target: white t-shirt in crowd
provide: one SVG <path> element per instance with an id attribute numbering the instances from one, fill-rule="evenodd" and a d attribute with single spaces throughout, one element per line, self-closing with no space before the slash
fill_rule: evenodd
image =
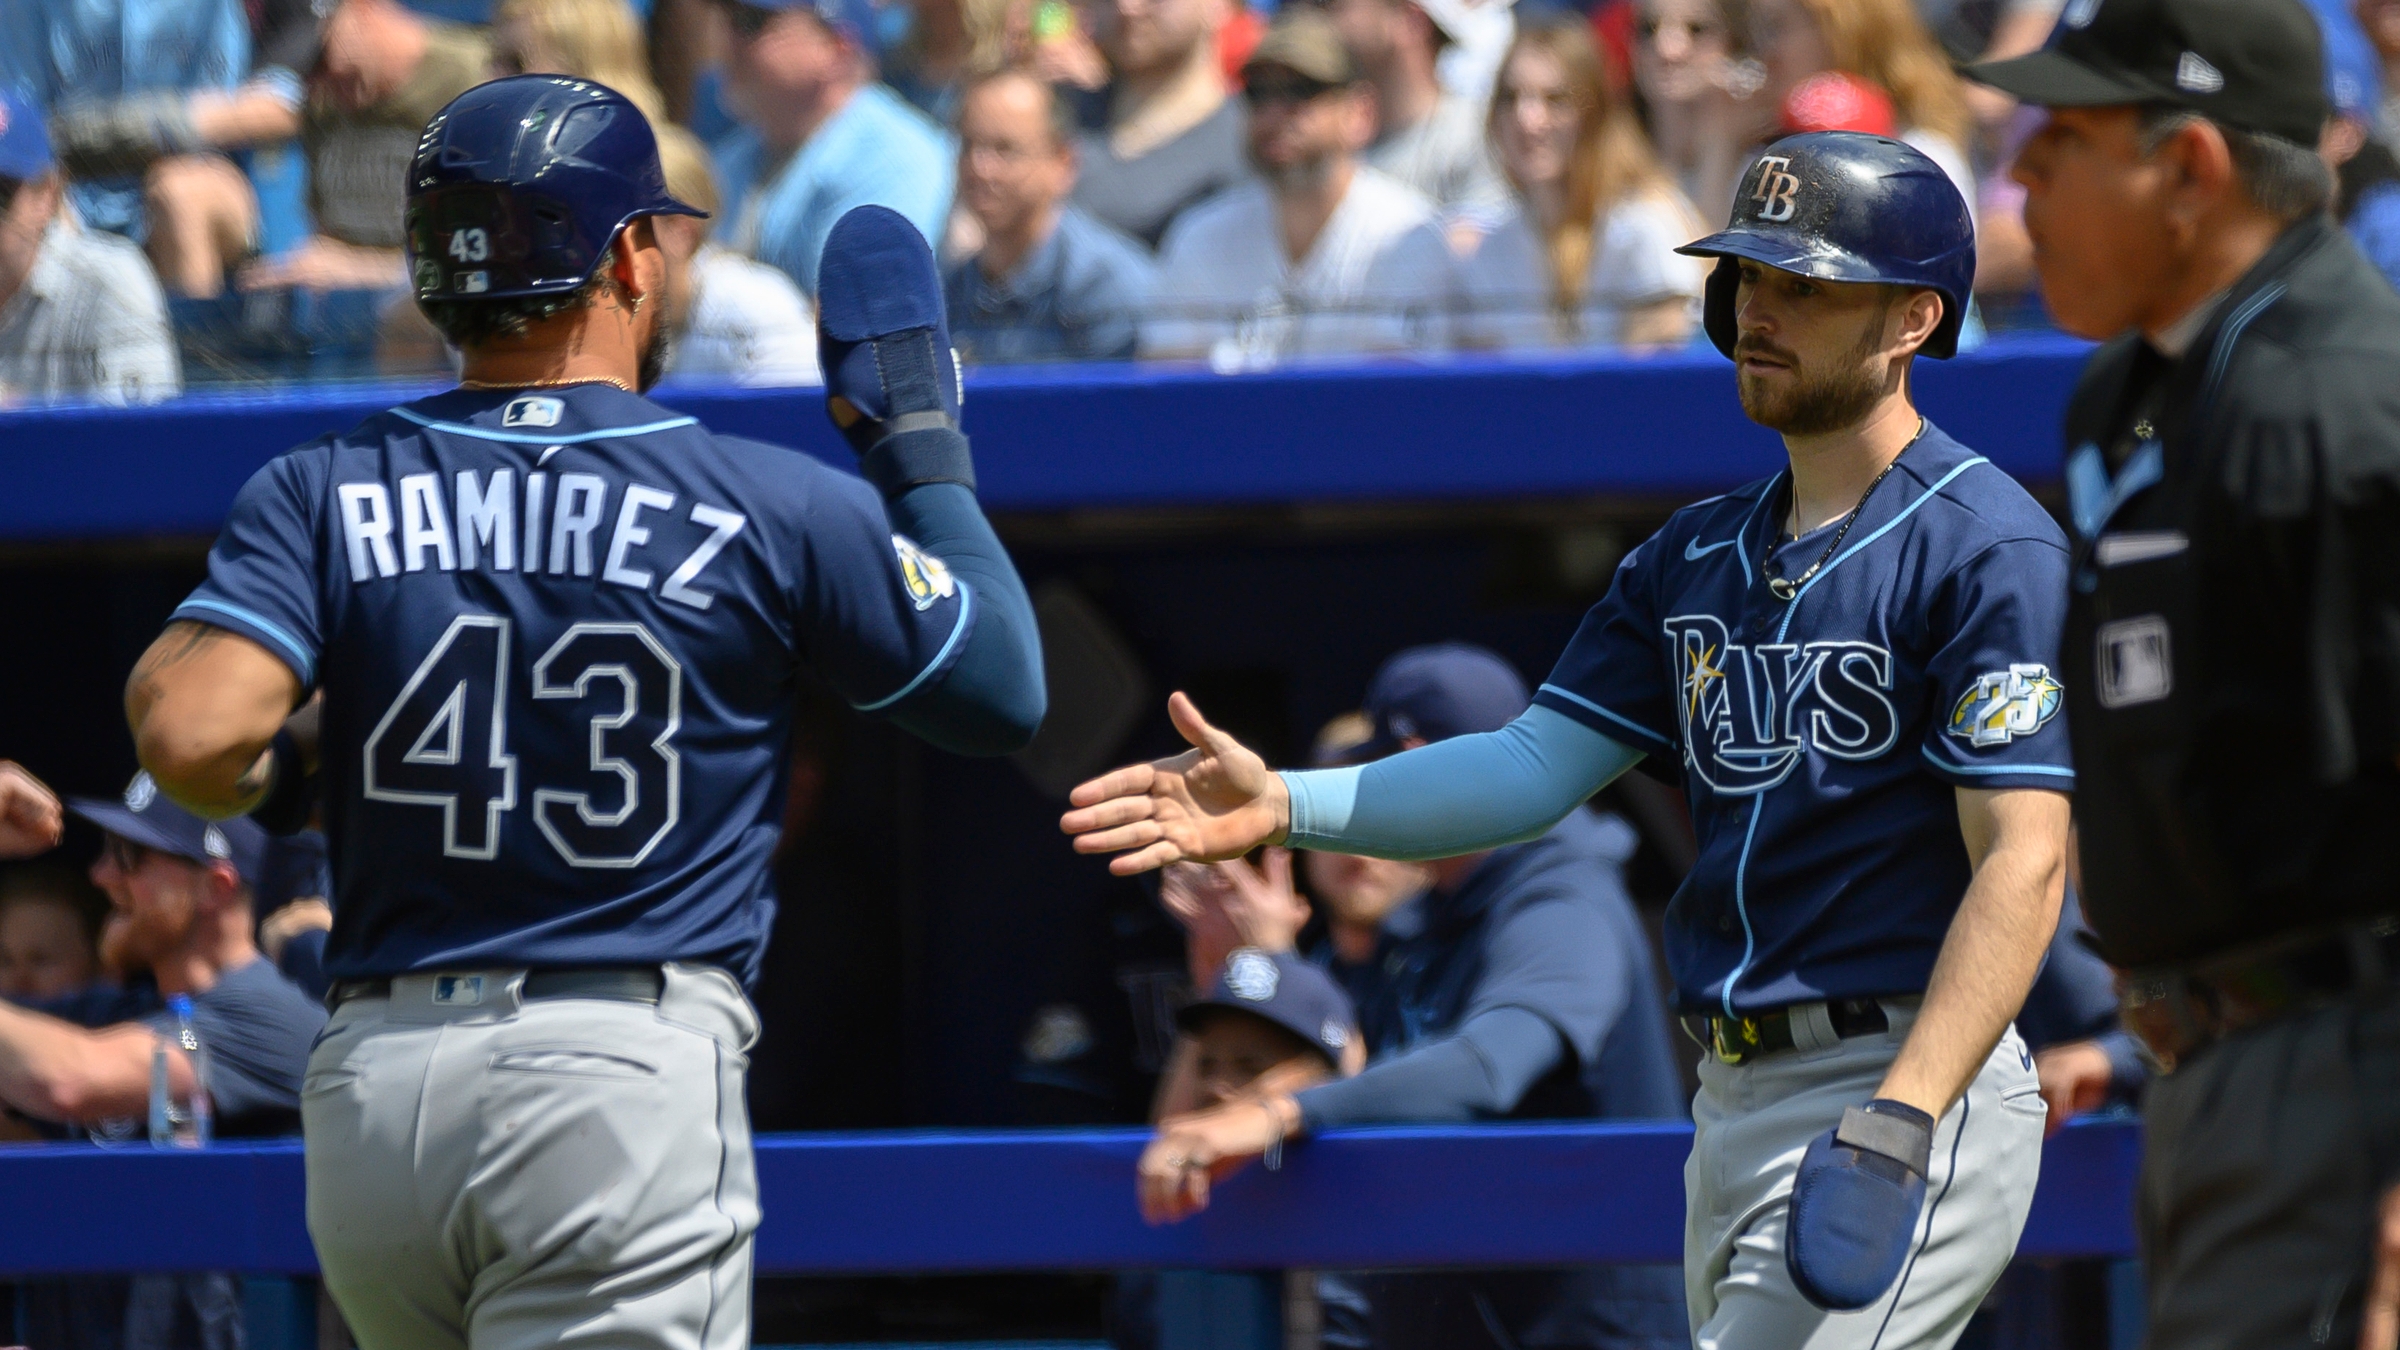
<path id="1" fill-rule="evenodd" d="M 1445 345 L 1455 285 L 1454 263 L 1429 202 L 1421 195 L 1368 166 L 1359 165 L 1347 191 L 1305 257 L 1294 263 L 1285 257 L 1272 196 L 1264 183 L 1249 179 L 1190 209 L 1170 227 L 1162 243 L 1151 317 L 1143 326 L 1139 348 L 1145 356 L 1205 357 L 1220 369 L 1261 368 L 1292 357 L 1435 349 Z"/>
<path id="2" fill-rule="evenodd" d="M 692 260 L 692 314 L 672 351 L 667 372 L 674 376 L 719 379 L 754 387 L 821 384 L 818 364 L 813 309 L 785 272 L 711 244 L 703 246 Z"/>
<path id="3" fill-rule="evenodd" d="M 1625 310 L 1674 297 L 1698 300 L 1710 262 L 1673 252 L 1702 233 L 1690 208 L 1668 190 L 1634 194 L 1616 203 L 1595 226 L 1595 241 L 1580 321 L 1571 331 L 1554 311 L 1548 249 L 1521 208 L 1515 207 L 1461 264 L 1461 311 L 1456 325 L 1460 346 L 1477 349 L 1614 345 L 1619 341 Z"/>
<path id="4" fill-rule="evenodd" d="M 1429 114 L 1416 125 L 1379 140 L 1363 153 L 1364 162 L 1428 197 L 1445 219 L 1464 219 L 1486 229 L 1508 211 L 1511 195 L 1486 144 L 1484 104 L 1452 94 L 1443 94 Z"/>
<path id="5" fill-rule="evenodd" d="M 169 327 L 163 293 L 142 250 L 121 237 L 84 230 L 63 217 L 48 225 L 34 264 L 15 294 L 0 309 L 0 403 L 79 399 L 111 404 L 143 404 L 174 397 L 182 390 L 179 359 Z"/>

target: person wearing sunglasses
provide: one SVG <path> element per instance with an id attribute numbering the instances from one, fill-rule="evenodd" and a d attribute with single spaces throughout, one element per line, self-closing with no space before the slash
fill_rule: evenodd
<path id="1" fill-rule="evenodd" d="M 257 1137 L 297 1133 L 300 1084 L 312 1040 L 325 1021 L 325 1012 L 263 959 L 253 938 L 252 889 L 268 848 L 265 832 L 248 819 L 209 823 L 169 801 L 146 774 L 138 774 L 121 799 L 73 798 L 67 810 L 106 833 L 89 875 L 111 903 L 100 941 L 103 964 L 119 973 L 148 969 L 162 994 L 191 996 L 193 1029 L 211 1059 L 206 1083 L 220 1135 Z M 153 1049 L 166 1037 L 171 1093 L 188 1100 L 198 1082 L 192 1060 L 173 1044 L 174 1020 L 169 1014 L 92 1029 L 0 1002 L 0 1103 L 27 1117 L 84 1127 L 146 1113 Z"/>
<path id="2" fill-rule="evenodd" d="M 1221 370 L 1263 368 L 1289 358 L 1429 349 L 1445 344 L 1456 279 L 1452 258 L 1428 199 L 1358 159 L 1374 130 L 1374 103 L 1332 21 L 1315 8 L 1296 7 L 1283 13 L 1243 68 L 1253 177 L 1195 208 L 1169 229 L 1162 246 L 1157 296 L 1140 342 L 1145 358 L 1206 359 Z"/>

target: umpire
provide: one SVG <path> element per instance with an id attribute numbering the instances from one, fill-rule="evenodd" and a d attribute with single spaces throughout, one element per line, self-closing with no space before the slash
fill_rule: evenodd
<path id="1" fill-rule="evenodd" d="M 2313 151 L 2326 116 L 2318 29 L 2300 0 L 2072 0 L 2048 50 L 1971 69 L 1974 77 L 2050 111 L 2016 166 L 2045 296 L 2062 326 L 2108 342 L 2090 361 L 2067 414 L 2067 474 L 2075 539 L 2063 662 L 2080 783 L 2075 802 L 2089 920 L 2124 981 L 2126 1016 L 2168 1071 L 2148 1097 L 2150 1145 L 2139 1201 L 2156 1347 L 2393 1346 L 2400 1277 L 2400 1008 L 2390 975 L 2400 957 L 2400 472 L 2400 299 L 2326 214 L 2332 183 Z"/>

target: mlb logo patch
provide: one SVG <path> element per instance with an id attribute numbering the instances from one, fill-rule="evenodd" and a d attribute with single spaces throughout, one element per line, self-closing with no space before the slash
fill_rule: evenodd
<path id="1" fill-rule="evenodd" d="M 488 272 L 480 270 L 458 273 L 457 280 L 457 290 L 463 294 L 479 294 L 488 290 L 489 281 Z"/>
<path id="2" fill-rule="evenodd" d="M 558 424 L 563 414 L 563 401 L 553 397 L 530 396 L 516 399 L 505 406 L 502 416 L 502 427 L 523 427 L 550 428 Z"/>
<path id="3" fill-rule="evenodd" d="M 442 975 L 435 979 L 432 1000 L 436 1005 L 457 1006 L 473 1006 L 482 1003 L 484 979 L 480 976 L 462 976 Z"/>

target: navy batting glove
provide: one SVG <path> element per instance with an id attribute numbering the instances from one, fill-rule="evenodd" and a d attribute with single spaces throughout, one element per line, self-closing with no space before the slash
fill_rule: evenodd
<path id="1" fill-rule="evenodd" d="M 952 482 L 975 488 L 974 466 L 958 420 L 963 392 L 946 322 L 940 278 L 929 245 L 908 219 L 883 206 L 867 205 L 848 211 L 831 230 L 819 262 L 817 323 L 829 414 L 861 458 L 861 473 L 890 499 L 923 483 Z"/>
<path id="2" fill-rule="evenodd" d="M 1847 1110 L 1840 1125 L 1811 1142 L 1799 1166 L 1789 1206 L 1785 1243 L 1786 1265 L 1797 1288 L 1812 1304 L 1830 1311 L 1855 1311 L 1877 1302 L 1896 1280 L 1910 1249 L 1924 1201 L 1935 1120 L 1921 1110 L 1887 1098 Z"/>

